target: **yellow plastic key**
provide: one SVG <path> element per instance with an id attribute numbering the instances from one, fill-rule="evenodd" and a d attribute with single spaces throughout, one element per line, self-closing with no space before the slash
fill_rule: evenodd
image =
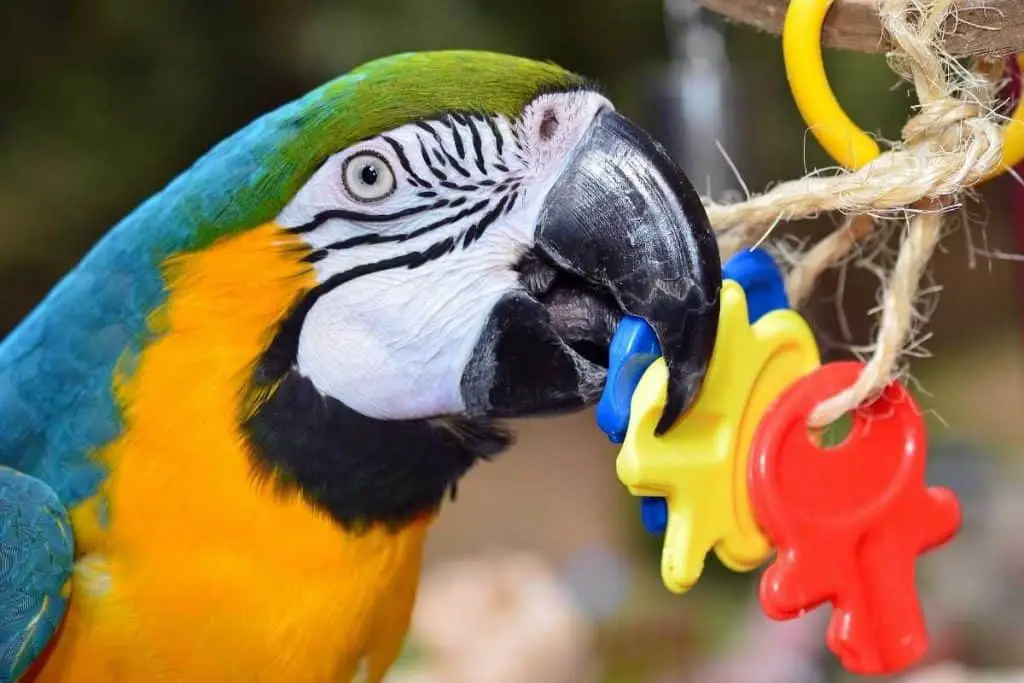
<path id="1" fill-rule="evenodd" d="M 747 464 L 753 432 L 771 402 L 790 384 L 820 365 L 819 353 L 811 330 L 797 312 L 785 308 L 765 314 L 753 326 L 749 324 L 745 295 L 738 283 L 728 280 L 723 283 L 720 320 L 715 349 L 699 396 L 689 411 L 661 438 L 653 434 L 666 400 L 667 371 L 663 358 L 655 362 L 645 373 L 632 397 L 630 424 L 616 463 L 619 480 L 635 495 L 665 496 L 669 512 L 662 557 L 662 579 L 669 590 L 682 594 L 695 584 L 702 573 L 706 554 L 713 549 L 725 565 L 736 571 L 750 571 L 765 562 L 772 548 L 755 523 L 748 496 Z"/>

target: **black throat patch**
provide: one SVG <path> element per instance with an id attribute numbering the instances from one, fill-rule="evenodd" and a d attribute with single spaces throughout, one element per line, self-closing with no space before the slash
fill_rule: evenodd
<path id="1" fill-rule="evenodd" d="M 488 459 L 511 445 L 511 434 L 493 422 L 458 416 L 413 420 L 377 420 L 357 412 L 335 399 L 322 395 L 308 379 L 293 369 L 286 372 L 274 391 L 243 424 L 258 474 L 288 488 L 293 487 L 313 506 L 323 510 L 346 529 L 357 531 L 377 522 L 396 528 L 438 508 L 447 492 L 454 494 L 457 482 L 477 460 Z"/>

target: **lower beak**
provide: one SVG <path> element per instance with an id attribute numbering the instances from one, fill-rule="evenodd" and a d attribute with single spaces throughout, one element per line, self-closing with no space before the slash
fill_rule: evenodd
<path id="1" fill-rule="evenodd" d="M 661 146 L 629 120 L 609 109 L 598 114 L 585 138 L 578 145 L 545 200 L 536 233 L 536 249 L 558 269 L 566 271 L 611 297 L 621 312 L 644 319 L 655 331 L 668 369 L 667 401 L 657 429 L 662 434 L 692 403 L 700 389 L 713 349 L 717 331 L 722 273 L 717 244 L 700 198 L 682 171 Z"/>

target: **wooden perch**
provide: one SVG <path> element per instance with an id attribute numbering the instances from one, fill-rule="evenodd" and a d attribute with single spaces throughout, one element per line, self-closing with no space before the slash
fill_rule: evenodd
<path id="1" fill-rule="evenodd" d="M 982 55 L 1001 56 L 1024 51 L 1024 0 L 962 0 L 958 5 L 956 22 L 950 21 L 944 47 L 957 57 Z M 884 38 L 877 12 L 878 0 L 835 0 L 826 19 L 823 31 L 823 44 L 828 47 L 875 53 L 885 52 L 890 47 Z M 781 33 L 788 0 L 699 0 L 703 6 L 730 19 L 777 35 Z"/>

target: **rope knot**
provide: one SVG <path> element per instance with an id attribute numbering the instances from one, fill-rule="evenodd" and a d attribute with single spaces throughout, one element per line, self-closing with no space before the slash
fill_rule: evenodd
<path id="1" fill-rule="evenodd" d="M 977 102 L 946 96 L 920 104 L 916 115 L 905 124 L 902 131 L 904 149 L 920 148 L 938 169 L 944 167 L 945 172 L 936 174 L 934 185 L 935 194 L 945 194 L 956 185 L 968 187 L 986 178 L 1000 161 L 1002 150 L 1002 131 L 991 112 Z M 926 191 L 925 196 L 933 194 Z"/>
<path id="2" fill-rule="evenodd" d="M 902 137 L 908 143 L 912 144 L 926 138 L 944 143 L 953 143 L 949 146 L 955 149 L 964 139 L 963 129 L 969 120 L 984 117 L 984 111 L 978 104 L 954 98 L 945 97 L 920 105 L 918 113 L 905 124 L 902 131 Z"/>

